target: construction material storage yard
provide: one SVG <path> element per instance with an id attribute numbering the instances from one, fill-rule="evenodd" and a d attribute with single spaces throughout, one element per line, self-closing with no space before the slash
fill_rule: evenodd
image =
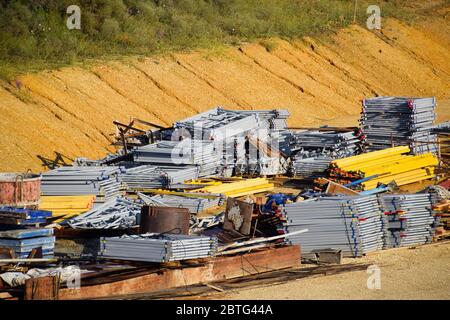
<path id="1" fill-rule="evenodd" d="M 329 35 L 296 39 L 271 39 L 275 47 L 249 42 L 217 52 L 204 50 L 147 57 L 133 57 L 20 75 L 14 80 L 0 82 L 0 300 L 167 299 L 449 299 L 450 273 L 450 63 L 449 5 L 440 3 L 430 7 L 430 19 L 409 23 L 391 18 L 384 20 L 382 30 L 369 30 L 356 23 Z"/>

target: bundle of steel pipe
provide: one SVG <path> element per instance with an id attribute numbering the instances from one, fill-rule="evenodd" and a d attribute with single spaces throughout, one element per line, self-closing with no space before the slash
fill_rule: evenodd
<path id="1" fill-rule="evenodd" d="M 450 121 L 448 121 L 438 124 L 435 125 L 430 128 L 432 132 L 436 134 L 443 133 L 450 133 Z"/>
<path id="2" fill-rule="evenodd" d="M 211 111 L 199 114 L 195 116 L 175 123 L 174 126 L 175 130 L 174 132 L 175 136 L 182 136 L 186 137 L 187 133 L 189 138 L 197 140 L 213 140 L 220 141 L 228 139 L 234 136 L 242 134 L 258 126 L 257 124 L 258 118 L 252 114 L 242 114 L 234 112 L 229 112 L 217 107 Z"/>
<path id="3" fill-rule="evenodd" d="M 288 242 L 292 244 L 300 244 L 302 248 L 302 255 L 308 256 L 312 255 L 314 251 L 326 249 L 340 249 L 345 256 L 358 257 L 369 252 L 384 249 L 384 239 L 387 233 L 387 222 L 376 196 L 346 196 L 344 197 L 327 197 L 285 204 L 281 208 L 281 214 L 283 225 L 279 227 L 280 232 L 289 233 L 306 228 L 309 232 L 288 238 Z"/>
<path id="4" fill-rule="evenodd" d="M 301 155 L 296 155 L 293 159 L 289 168 L 290 175 L 306 178 L 316 178 L 324 176 L 330 164 L 333 159 L 325 155 L 305 158 Z"/>
<path id="5" fill-rule="evenodd" d="M 63 225 L 67 225 L 75 229 L 127 229 L 132 227 L 138 225 L 142 204 L 142 202 L 123 197 L 119 197 L 109 200 L 103 204 L 94 206 L 94 208 L 83 214 L 60 223 Z"/>
<path id="6" fill-rule="evenodd" d="M 373 151 L 400 145 L 405 145 L 410 147 L 413 154 L 421 154 L 427 152 L 437 153 L 438 148 L 436 135 L 431 132 L 430 128 L 434 123 L 436 116 L 435 112 L 436 106 L 435 98 L 382 97 L 363 100 L 360 124 L 365 135 L 369 150 Z"/>
<path id="7" fill-rule="evenodd" d="M 292 132 L 292 140 L 291 145 L 292 155 L 292 161 L 289 170 L 290 174 L 294 176 L 300 176 L 306 178 L 316 178 L 324 175 L 332 159 L 338 159 L 359 154 L 363 150 L 361 133 L 352 131 L 347 132 L 321 131 L 304 130 L 302 131 L 296 131 Z"/>
<path id="8" fill-rule="evenodd" d="M 244 135 L 250 131 L 259 128 L 286 129 L 286 120 L 290 115 L 287 110 L 226 110 L 220 107 L 213 109 L 186 119 L 179 121 L 174 124 L 176 135 L 186 136 L 187 131 L 192 139 L 207 140 L 214 140 L 218 141 L 239 135 Z"/>
<path id="9" fill-rule="evenodd" d="M 272 166 L 273 161 L 265 159 L 260 161 L 260 158 L 248 151 L 248 144 L 246 141 L 247 136 L 251 135 L 262 141 L 267 142 L 274 140 L 271 136 L 273 132 L 280 130 L 286 131 L 286 120 L 289 114 L 286 110 L 244 110 L 246 111 L 226 110 L 219 107 L 214 109 L 178 122 L 174 126 L 175 129 L 173 135 L 183 137 L 188 136 L 194 139 L 209 140 L 214 140 L 216 146 L 216 150 L 222 150 L 223 157 L 217 173 L 223 176 L 231 176 L 238 165 L 241 173 L 251 171 L 249 168 L 248 160 L 257 160 L 253 170 L 257 170 L 259 174 L 276 174 L 283 173 L 283 166 L 276 165 Z M 286 139 L 286 133 L 280 137 L 281 142 Z M 259 172 L 261 169 L 265 169 L 265 173 Z M 280 144 L 276 141 L 276 148 Z"/>
<path id="10" fill-rule="evenodd" d="M 166 178 L 158 168 L 158 166 L 148 165 L 143 165 L 136 167 L 127 169 L 126 172 L 120 175 L 121 180 L 124 182 L 129 190 L 141 188 L 149 188 L 149 189 L 165 187 L 169 184 Z"/>
<path id="11" fill-rule="evenodd" d="M 321 131 L 305 130 L 303 131 L 296 131 L 292 132 L 292 151 L 295 152 L 300 150 L 328 151 L 330 155 L 336 158 L 340 158 L 360 153 L 362 150 L 362 140 L 361 133 L 352 131 L 347 132 Z"/>
<path id="12" fill-rule="evenodd" d="M 235 113 L 245 115 L 253 115 L 258 118 L 260 122 L 267 121 L 266 127 L 273 129 L 287 129 L 287 124 L 286 120 L 288 119 L 290 115 L 289 111 L 285 109 L 263 110 L 226 110 L 222 109 L 222 112 Z"/>
<path id="13" fill-rule="evenodd" d="M 125 173 L 120 174 L 120 178 L 126 185 L 128 189 L 146 189 L 167 188 L 174 184 L 183 183 L 188 180 L 193 180 L 199 178 L 199 168 L 195 166 L 190 166 L 186 165 L 182 166 L 165 166 L 144 165 L 136 167 L 127 168 Z"/>
<path id="14" fill-rule="evenodd" d="M 118 152 L 114 153 L 110 153 L 108 154 L 104 157 L 100 159 L 94 160 L 83 157 L 76 157 L 73 163 L 74 166 L 105 166 L 115 161 L 119 162 L 119 160 L 125 156 L 125 153 L 123 149 L 120 149 Z"/>
<path id="15" fill-rule="evenodd" d="M 436 216 L 432 208 L 437 201 L 437 195 L 432 193 L 425 194 L 401 194 L 389 195 L 385 194 L 379 196 L 384 208 L 385 213 L 388 218 L 388 227 L 390 235 L 387 239 L 387 243 L 389 247 L 397 247 L 419 245 L 431 242 L 435 232 L 436 228 L 439 224 L 439 217 Z"/>
<path id="16" fill-rule="evenodd" d="M 217 251 L 218 242 L 216 237 L 196 236 L 148 233 L 148 234 L 117 237 L 100 239 L 100 245 L 99 256 L 104 258 L 124 260 L 137 261 L 155 262 L 159 263 L 210 257 L 215 255 Z"/>
<path id="17" fill-rule="evenodd" d="M 249 133 L 246 137 L 245 149 L 244 147 L 235 159 L 236 174 L 264 175 L 262 176 L 271 175 L 286 174 L 288 169 L 288 154 L 290 154 L 290 143 L 289 139 L 290 135 L 288 130 L 284 130 L 263 128 L 259 128 Z M 287 151 L 287 154 L 281 150 Z"/>
<path id="18" fill-rule="evenodd" d="M 291 156 L 292 150 L 291 146 L 293 139 L 293 135 L 291 131 L 287 129 L 271 129 L 269 135 L 269 144 L 272 145 L 277 146 L 278 150 L 288 157 Z"/>
<path id="19" fill-rule="evenodd" d="M 101 202 L 123 194 L 124 188 L 122 182 L 118 179 L 118 175 L 124 171 L 124 168 L 112 166 L 78 167 L 67 167 L 62 167 L 46 172 L 42 176 L 42 182 L 41 186 L 42 194 L 46 196 L 50 196 L 91 195 L 96 195 L 96 202 Z"/>
<path id="20" fill-rule="evenodd" d="M 430 130 L 435 134 L 438 136 L 439 145 L 439 149 L 440 161 L 441 159 L 443 165 L 445 165 L 450 166 L 450 121 L 446 121 L 446 122 L 441 123 L 431 127 Z"/>
<path id="21" fill-rule="evenodd" d="M 194 140 L 187 139 L 189 140 L 177 141 L 162 141 L 135 149 L 134 152 L 134 162 L 150 163 L 156 165 L 177 166 L 194 165 L 199 167 L 199 176 L 203 177 L 217 174 L 218 166 L 222 157 L 221 152 L 216 149 L 215 143 L 210 141 Z"/>
<path id="22" fill-rule="evenodd" d="M 244 174 L 248 174 L 254 176 L 258 175 L 261 176 L 266 176 L 282 174 L 286 173 L 288 170 L 288 164 L 285 158 L 279 157 L 274 157 L 260 156 L 255 159 L 243 159 L 239 160 L 236 164 L 236 174 L 240 175 Z"/>
<path id="23" fill-rule="evenodd" d="M 165 206 L 172 207 L 187 208 L 191 214 L 198 214 L 208 209 L 222 205 L 224 202 L 224 197 L 220 195 L 211 195 L 211 197 L 196 197 L 191 194 L 185 194 L 188 196 L 181 196 L 166 194 L 163 194 L 150 197 L 141 198 L 147 205 L 158 206 Z"/>

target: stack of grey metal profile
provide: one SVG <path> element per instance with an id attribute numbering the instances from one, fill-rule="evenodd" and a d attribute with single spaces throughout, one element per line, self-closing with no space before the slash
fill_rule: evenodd
<path id="1" fill-rule="evenodd" d="M 167 185 L 167 181 L 160 170 L 158 170 L 158 166 L 148 165 L 143 165 L 132 168 L 127 169 L 125 173 L 121 174 L 120 177 L 126 185 L 128 189 L 132 189 L 145 188 L 151 189 L 164 187 Z"/>
<path id="2" fill-rule="evenodd" d="M 291 134 L 289 129 L 276 129 L 264 127 L 260 127 L 248 133 L 246 137 L 247 139 L 245 149 L 241 149 L 238 157 L 235 162 L 237 174 L 266 175 L 274 175 L 287 173 L 289 166 L 289 157 L 291 153 Z"/>
<path id="3" fill-rule="evenodd" d="M 179 121 L 174 124 L 175 134 L 185 137 L 188 132 L 188 137 L 195 140 L 204 140 L 208 141 L 213 140 L 218 141 L 222 141 L 238 135 L 243 135 L 248 131 L 258 126 L 258 120 L 260 119 L 253 114 L 245 114 L 234 111 L 230 111 L 221 108 L 217 108 L 198 114 L 192 117 Z"/>
<path id="4" fill-rule="evenodd" d="M 280 228 L 285 234 L 307 228 L 308 232 L 287 238 L 287 242 L 296 245 L 301 245 L 303 255 L 307 257 L 313 255 L 315 251 L 327 249 L 337 249 L 342 250 L 344 256 L 358 257 L 370 252 L 384 249 L 384 239 L 387 234 L 387 222 L 376 196 L 344 196 L 340 197 L 326 197 L 282 205 L 281 213 L 284 219 L 284 223 Z"/>
<path id="5" fill-rule="evenodd" d="M 100 159 L 94 160 L 89 159 L 84 157 L 79 157 L 75 158 L 74 163 L 73 161 L 74 166 L 105 166 L 109 163 L 125 155 L 124 149 L 120 149 L 118 152 L 114 153 L 110 153 L 108 154 L 104 157 Z"/>
<path id="6" fill-rule="evenodd" d="M 288 169 L 288 162 L 282 157 L 276 157 L 260 156 L 257 158 L 250 158 L 243 160 L 242 159 L 236 163 L 236 173 L 239 174 L 261 175 L 263 176 L 270 175 L 274 175 L 286 173 Z"/>
<path id="7" fill-rule="evenodd" d="M 143 204 L 142 202 L 123 197 L 116 197 L 118 198 L 111 199 L 100 205 L 95 205 L 93 209 L 85 213 L 63 222 L 62 224 L 66 224 L 75 229 L 127 229 L 139 224 L 141 208 Z"/>
<path id="8" fill-rule="evenodd" d="M 99 256 L 104 258 L 124 260 L 152 262 L 165 262 L 204 258 L 214 256 L 217 251 L 218 242 L 216 237 L 196 236 L 148 233 L 148 234 L 106 238 L 100 238 L 100 245 Z"/>
<path id="9" fill-rule="evenodd" d="M 273 129 L 287 129 L 287 120 L 290 115 L 289 111 L 285 109 L 263 110 L 226 110 L 222 109 L 222 112 L 227 112 L 231 113 L 232 112 L 244 115 L 254 115 L 258 118 L 259 122 L 267 121 L 267 123 L 259 127 L 265 127 Z"/>
<path id="10" fill-rule="evenodd" d="M 448 121 L 438 124 L 432 126 L 431 129 L 432 132 L 437 134 L 442 133 L 450 133 L 450 121 Z"/>
<path id="11" fill-rule="evenodd" d="M 266 141 L 273 140 L 270 136 L 278 131 L 282 130 L 286 131 L 287 125 L 286 120 L 289 116 L 288 110 L 227 110 L 219 107 L 183 120 L 175 123 L 172 137 L 188 137 L 199 140 L 213 141 L 215 146 L 215 150 L 220 151 L 222 155 L 221 161 L 219 166 L 215 166 L 217 173 L 223 176 L 230 176 L 238 170 L 239 173 L 248 173 L 253 170 L 260 174 L 274 174 L 283 173 L 284 167 L 279 165 L 276 159 L 268 159 L 265 156 L 257 157 L 248 150 L 249 145 L 246 139 L 249 135 L 255 136 L 262 141 Z M 286 139 L 286 134 L 283 134 L 280 140 Z"/>
<path id="12" fill-rule="evenodd" d="M 141 198 L 146 204 L 146 205 L 159 206 L 175 207 L 182 208 L 187 208 L 191 214 L 197 214 L 202 212 L 205 210 L 222 205 L 226 199 L 221 195 L 205 195 L 197 197 L 193 197 L 191 193 L 189 196 L 163 195 L 147 196 L 140 194 L 139 195 Z"/>
<path id="13" fill-rule="evenodd" d="M 182 183 L 187 180 L 197 179 L 199 176 L 199 168 L 195 166 L 184 165 L 178 166 L 165 166 L 147 165 L 137 166 L 138 167 L 127 168 L 125 173 L 120 174 L 120 178 L 126 185 L 130 189 L 142 189 L 167 188 L 174 184 Z"/>
<path id="14" fill-rule="evenodd" d="M 366 137 L 369 151 L 379 150 L 395 146 L 403 145 L 410 146 L 411 150 L 414 154 L 420 154 L 428 152 L 437 153 L 437 136 L 432 131 L 432 127 L 436 117 L 436 98 L 383 97 L 368 99 L 363 100 L 363 108 L 360 123 Z"/>
<path id="15" fill-rule="evenodd" d="M 359 134 L 352 131 L 345 132 L 327 131 L 305 130 L 303 131 L 296 131 L 292 132 L 293 141 L 292 144 L 292 151 L 309 150 L 318 150 L 329 153 L 332 156 L 336 158 L 342 158 L 354 155 L 362 151 L 361 138 Z"/>
<path id="16" fill-rule="evenodd" d="M 297 176 L 307 178 L 315 178 L 323 176 L 328 168 L 333 158 L 326 155 L 322 155 L 320 154 L 304 158 L 305 154 L 298 153 L 293 159 L 289 168 L 290 172 L 293 176 Z M 307 154 L 311 156 L 311 153 Z"/>
<path id="17" fill-rule="evenodd" d="M 222 154 L 216 148 L 214 142 L 208 141 L 187 139 L 182 141 L 161 141 L 135 149 L 134 152 L 134 162 L 149 163 L 157 165 L 175 166 L 196 165 L 199 169 L 199 176 L 202 177 L 213 175 L 217 173 L 218 164 L 221 160 Z"/>
<path id="18" fill-rule="evenodd" d="M 419 245 L 431 242 L 436 228 L 439 224 L 439 218 L 435 216 L 432 206 L 437 202 L 437 195 L 432 193 L 425 193 L 421 194 L 400 194 L 392 195 L 386 194 L 380 195 L 380 199 L 384 207 L 388 221 L 388 227 L 390 235 L 387 241 L 388 247 L 399 247 L 415 245 Z"/>
<path id="19" fill-rule="evenodd" d="M 348 157 L 359 154 L 363 151 L 363 142 L 360 132 L 355 132 L 351 131 L 345 132 L 326 131 L 305 130 L 301 131 L 296 131 L 292 132 L 291 151 L 293 155 L 290 169 L 290 173 L 295 176 L 300 176 L 306 178 L 315 178 L 323 175 L 328 168 L 331 161 L 337 159 Z"/>
<path id="20" fill-rule="evenodd" d="M 42 194 L 47 196 L 66 195 L 97 195 L 96 201 L 101 202 L 123 194 L 124 190 L 124 186 L 118 176 L 124 172 L 124 168 L 115 166 L 74 167 L 65 166 L 46 172 L 42 176 L 42 181 L 41 188 Z"/>
<path id="21" fill-rule="evenodd" d="M 287 129 L 272 129 L 270 132 L 269 140 L 269 144 L 272 145 L 277 146 L 278 150 L 284 154 L 285 156 L 290 157 L 292 152 L 291 144 L 292 144 L 293 139 L 293 135 L 291 130 Z"/>
<path id="22" fill-rule="evenodd" d="M 248 138 L 249 139 L 248 146 L 244 151 L 243 156 L 238 157 L 235 163 L 237 174 L 264 175 L 272 175 L 283 174 L 287 172 L 288 168 L 287 156 L 280 150 L 280 141 L 287 138 L 278 132 L 280 130 L 274 131 L 272 129 L 262 128 L 249 133 Z"/>
<path id="23" fill-rule="evenodd" d="M 186 133 L 189 133 L 190 138 L 198 140 L 213 140 L 220 141 L 235 136 L 244 135 L 251 130 L 259 128 L 284 129 L 288 127 L 286 121 L 290 114 L 287 110 L 227 110 L 221 107 L 217 107 L 210 110 L 177 122 L 174 125 L 175 131 L 180 135 L 186 137 Z"/>

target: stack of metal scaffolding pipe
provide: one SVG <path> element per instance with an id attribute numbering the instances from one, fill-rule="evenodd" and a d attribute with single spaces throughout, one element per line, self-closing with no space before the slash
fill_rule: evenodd
<path id="1" fill-rule="evenodd" d="M 323 176 L 329 165 L 332 160 L 351 156 L 359 154 L 363 149 L 363 143 L 362 138 L 359 132 L 350 131 L 346 132 L 305 130 L 301 131 L 296 131 L 292 132 L 291 151 L 293 155 L 289 172 L 294 176 L 300 176 L 306 178 L 314 178 Z"/>
<path id="2" fill-rule="evenodd" d="M 285 173 L 286 169 L 277 160 L 272 157 L 263 155 L 260 156 L 256 153 L 252 154 L 249 150 L 248 136 L 252 136 L 259 141 L 271 144 L 275 142 L 278 149 L 278 140 L 283 141 L 286 151 L 286 134 L 280 136 L 277 131 L 284 130 L 285 132 L 287 127 L 286 120 L 290 114 L 285 110 L 227 110 L 219 107 L 175 123 L 173 136 L 178 137 L 189 137 L 194 139 L 215 141 L 215 149 L 222 152 L 222 159 L 220 165 L 215 167 L 220 175 L 225 176 L 232 176 L 236 169 L 241 173 L 249 173 L 251 170 L 258 174 L 274 174 Z M 282 137 L 279 139 L 271 136 L 273 133 Z"/>
<path id="3" fill-rule="evenodd" d="M 405 145 L 410 147 L 413 154 L 420 154 L 428 152 L 437 153 L 438 149 L 437 140 L 437 136 L 432 132 L 431 128 L 436 118 L 436 98 L 382 97 L 362 100 L 363 106 L 360 123 L 365 135 L 369 150 L 373 151 L 388 148 L 394 146 Z"/>
<path id="4" fill-rule="evenodd" d="M 121 167 L 113 166 L 76 167 L 65 166 L 46 172 L 42 176 L 42 182 L 41 186 L 42 194 L 47 196 L 88 195 L 95 195 L 98 202 L 104 201 L 123 194 L 124 187 L 121 181 L 118 177 L 120 173 L 123 173 L 125 169 Z"/>
<path id="5" fill-rule="evenodd" d="M 182 208 L 187 208 L 191 214 L 198 214 L 208 209 L 219 206 L 223 204 L 225 198 L 223 196 L 219 195 L 200 196 L 196 197 L 191 194 L 186 194 L 186 196 L 181 196 L 166 194 L 162 194 L 149 197 L 142 198 L 147 205 L 158 206 L 162 206 Z"/>
<path id="6" fill-rule="evenodd" d="M 134 161 L 144 163 L 149 163 L 155 165 L 178 166 L 193 165 L 199 167 L 199 176 L 202 177 L 213 175 L 217 172 L 222 155 L 217 149 L 215 143 L 211 141 L 195 140 L 189 140 L 177 141 L 162 141 L 134 149 Z"/>
<path id="7" fill-rule="evenodd" d="M 65 221 L 61 224 L 67 225 L 74 229 L 127 229 L 138 225 L 140 216 L 141 208 L 143 204 L 142 202 L 123 197 L 117 197 L 97 206 L 85 213 L 71 219 Z"/>
<path id="8" fill-rule="evenodd" d="M 218 242 L 216 237 L 162 234 L 147 233 L 149 234 L 127 236 L 108 238 L 104 237 L 100 239 L 100 245 L 99 256 L 104 258 L 124 260 L 154 262 L 160 263 L 165 262 L 204 258 L 214 256 L 217 251 Z"/>
<path id="9" fill-rule="evenodd" d="M 174 184 L 183 183 L 188 180 L 199 179 L 199 168 L 195 166 L 184 165 L 184 166 L 141 165 L 136 167 L 127 168 L 125 173 L 120 174 L 120 178 L 126 185 L 128 189 L 143 189 L 166 188 Z"/>
<path id="10" fill-rule="evenodd" d="M 386 219 L 376 196 L 348 196 L 346 197 L 327 197 L 287 204 L 281 206 L 281 213 L 284 223 L 280 228 L 280 232 L 289 233 L 306 228 L 309 232 L 288 238 L 288 243 L 301 245 L 303 254 L 307 257 L 312 255 L 316 251 L 328 249 L 336 249 L 341 250 L 345 256 L 359 257 L 369 252 L 384 249 L 384 239 L 387 233 Z"/>
<path id="11" fill-rule="evenodd" d="M 385 214 L 388 218 L 388 228 L 389 230 L 388 247 L 401 247 L 406 246 L 419 245 L 431 242 L 436 228 L 439 223 L 439 219 L 435 214 L 432 208 L 437 201 L 437 194 L 427 193 L 420 194 L 384 194 L 379 196 L 385 210 Z"/>
<path id="12" fill-rule="evenodd" d="M 290 171 L 293 176 L 297 176 L 307 178 L 315 178 L 323 176 L 327 170 L 330 164 L 333 159 L 328 156 L 324 155 L 319 155 L 317 156 L 304 158 L 302 154 L 294 157 L 290 167 Z"/>

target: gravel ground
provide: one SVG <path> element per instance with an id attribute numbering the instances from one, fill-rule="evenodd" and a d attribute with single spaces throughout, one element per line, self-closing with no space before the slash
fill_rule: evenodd
<path id="1" fill-rule="evenodd" d="M 345 259 L 344 263 L 356 262 L 373 264 L 379 266 L 381 273 L 381 288 L 371 290 L 367 288 L 368 273 L 359 271 L 329 276 L 320 276 L 315 278 L 303 279 L 284 284 L 245 290 L 223 296 L 219 299 L 330 299 L 426 299 L 450 299 L 450 241 L 412 248 L 404 248 L 381 251 L 359 259 Z"/>

